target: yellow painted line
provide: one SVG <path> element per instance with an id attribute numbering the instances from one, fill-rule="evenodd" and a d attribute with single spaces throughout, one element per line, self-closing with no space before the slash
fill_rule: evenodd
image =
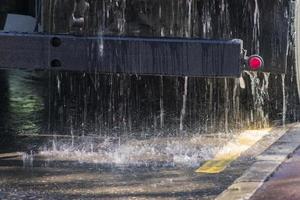
<path id="1" fill-rule="evenodd" d="M 271 129 L 264 129 L 260 130 L 248 130 L 243 132 L 238 136 L 231 141 L 218 152 L 217 153 L 212 160 L 206 161 L 201 167 L 196 170 L 197 173 L 203 173 L 214 174 L 219 173 L 225 170 L 228 165 L 233 161 L 237 159 L 241 154 L 250 148 L 254 145 L 260 140 L 267 135 L 271 134 Z"/>

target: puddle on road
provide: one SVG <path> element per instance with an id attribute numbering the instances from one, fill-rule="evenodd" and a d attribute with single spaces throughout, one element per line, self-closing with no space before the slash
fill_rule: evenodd
<path id="1" fill-rule="evenodd" d="M 123 141 L 117 138 L 106 138 L 102 139 L 90 137 L 74 138 L 59 138 L 48 140 L 45 145 L 41 147 L 39 152 L 30 152 L 23 154 L 10 155 L 0 158 L 0 178 L 1 192 L 9 199 L 19 196 L 36 199 L 42 198 L 51 199 L 160 199 L 193 198 L 197 199 L 217 193 L 221 186 L 216 186 L 219 182 L 215 178 L 194 173 L 194 169 L 205 160 L 211 159 L 214 155 L 232 136 L 225 137 L 220 135 L 202 136 L 188 137 L 172 137 L 154 138 L 145 140 L 129 139 Z"/>
<path id="2" fill-rule="evenodd" d="M 216 174 L 196 173 L 195 169 L 205 162 L 221 155 L 239 155 L 236 150 L 245 150 L 244 146 L 249 146 L 270 133 L 268 129 L 259 131 L 247 131 L 230 135 L 218 134 L 177 137 L 157 137 L 144 139 L 130 138 L 96 137 L 88 136 L 82 137 L 56 136 L 38 136 L 42 142 L 40 148 L 26 153 L 11 153 L 0 155 L 0 193 L 4 194 L 6 199 L 11 199 L 17 196 L 22 196 L 27 199 L 133 199 L 213 199 L 231 184 L 248 166 L 234 166 L 229 172 Z M 233 141 L 239 144 L 233 146 Z M 27 137 L 27 142 L 32 143 Z"/>
<path id="3" fill-rule="evenodd" d="M 50 137 L 43 138 L 44 144 L 36 151 L 31 151 L 21 154 L 6 154 L 0 157 L 0 193 L 6 196 L 2 199 L 10 199 L 21 196 L 26 199 L 143 199 L 212 199 L 230 185 L 242 172 L 245 167 L 236 167 L 229 173 L 221 173 L 216 175 L 199 173 L 193 171 L 205 161 L 212 159 L 221 152 L 227 152 L 227 145 L 236 140 L 244 144 L 246 139 L 261 138 L 265 132 L 259 132 L 249 135 L 247 131 L 240 134 L 228 135 L 225 138 L 224 134 L 191 136 L 187 137 L 160 137 L 144 139 L 84 137 Z"/>
<path id="4" fill-rule="evenodd" d="M 49 161 L 60 160 L 77 161 L 80 163 L 91 163 L 98 164 L 109 163 L 113 165 L 124 166 L 168 166 L 197 167 L 200 162 L 211 159 L 214 155 L 225 143 L 229 138 L 217 136 L 216 137 L 194 136 L 192 137 L 179 137 L 155 138 L 144 140 L 130 139 L 123 141 L 119 138 L 112 138 L 98 139 L 86 137 L 71 140 L 69 139 L 54 139 L 46 145 L 42 147 L 38 155 L 44 157 Z"/>

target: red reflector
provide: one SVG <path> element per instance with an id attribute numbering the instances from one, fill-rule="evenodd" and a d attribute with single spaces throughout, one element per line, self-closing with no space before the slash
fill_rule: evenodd
<path id="1" fill-rule="evenodd" d="M 263 65 L 263 59 L 259 56 L 255 56 L 257 55 L 249 57 L 248 62 L 249 66 L 251 70 L 259 70 Z"/>

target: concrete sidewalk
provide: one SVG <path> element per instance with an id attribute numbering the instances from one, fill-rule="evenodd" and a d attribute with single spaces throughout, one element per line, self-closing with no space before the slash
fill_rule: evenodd
<path id="1" fill-rule="evenodd" d="M 274 199 L 287 200 L 300 200 L 300 152 L 299 148 L 300 144 L 300 123 L 296 123 L 289 126 L 288 131 L 262 153 L 255 157 L 254 163 L 237 179 L 224 191 L 215 200 L 268 200 Z"/>
<path id="2" fill-rule="evenodd" d="M 298 149 L 289 159 L 282 164 L 279 168 L 263 185 L 254 195 L 251 199 L 252 200 L 299 200 L 300 198 L 300 149 Z"/>

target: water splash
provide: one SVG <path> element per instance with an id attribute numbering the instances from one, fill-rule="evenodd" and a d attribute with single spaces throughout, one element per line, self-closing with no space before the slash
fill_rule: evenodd
<path id="1" fill-rule="evenodd" d="M 44 156 L 51 160 L 74 160 L 83 163 L 92 163 L 101 164 L 109 163 L 113 165 L 126 166 L 130 165 L 143 166 L 163 164 L 165 166 L 173 166 L 178 165 L 190 167 L 194 167 L 198 166 L 200 162 L 211 159 L 214 154 L 220 149 L 229 138 L 216 138 L 201 136 L 194 136 L 192 137 L 153 138 L 145 140 L 129 139 L 122 141 L 122 139 L 109 137 L 103 138 L 81 137 L 76 139 L 75 145 L 71 145 L 70 141 L 63 139 L 56 141 L 55 146 L 51 145 L 45 146 L 41 148 L 39 155 Z"/>
<path id="2" fill-rule="evenodd" d="M 31 168 L 33 167 L 33 163 L 34 159 L 33 151 L 30 151 L 29 155 L 28 153 L 23 153 L 22 155 L 23 167 L 26 168 Z"/>

